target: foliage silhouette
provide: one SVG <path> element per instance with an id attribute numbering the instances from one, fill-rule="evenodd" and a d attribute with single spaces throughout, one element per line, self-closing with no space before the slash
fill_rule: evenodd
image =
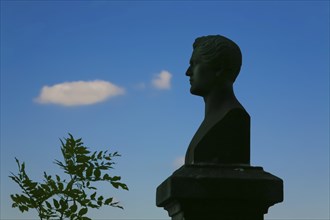
<path id="1" fill-rule="evenodd" d="M 118 189 L 128 190 L 127 185 L 121 182 L 121 176 L 110 176 L 107 171 L 113 168 L 114 163 L 113 158 L 120 156 L 117 152 L 111 153 L 107 151 L 96 151 L 92 153 L 83 144 L 82 139 L 76 139 L 69 133 L 69 138 L 65 138 L 65 144 L 61 139 L 61 148 L 63 161 L 55 160 L 55 164 L 59 166 L 69 177 L 68 179 L 63 179 L 58 175 L 52 176 L 44 172 L 44 183 L 36 182 L 30 179 L 25 170 L 25 162 L 21 163 L 16 157 L 16 162 L 18 166 L 18 175 L 13 174 L 9 177 L 18 184 L 22 190 L 22 194 L 12 194 L 11 198 L 13 201 L 12 207 L 17 208 L 22 212 L 29 211 L 29 209 L 36 209 L 40 219 L 57 219 L 86 220 L 91 219 L 85 215 L 88 213 L 88 208 L 94 208 L 98 209 L 104 205 L 115 207 L 123 209 L 123 207 L 111 197 L 107 197 L 97 194 L 96 182 L 106 182 Z"/>

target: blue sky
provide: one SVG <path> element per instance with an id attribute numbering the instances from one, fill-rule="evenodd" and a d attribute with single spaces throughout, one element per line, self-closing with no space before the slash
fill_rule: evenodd
<path id="1" fill-rule="evenodd" d="M 237 97 L 251 115 L 251 163 L 255 166 L 263 166 L 265 170 L 284 179 L 285 202 L 271 207 L 265 219 L 329 219 L 329 1 L 98 1 L 1 1 L 1 211 L 1 219 L 20 219 L 37 218 L 35 211 L 23 215 L 17 210 L 11 208 L 10 194 L 20 192 L 18 187 L 8 178 L 10 171 L 17 172 L 14 156 L 27 163 L 27 170 L 32 178 L 40 181 L 43 171 L 53 174 L 59 172 L 52 161 L 61 157 L 59 138 L 67 137 L 68 131 L 76 137 L 82 137 L 85 144 L 93 150 L 108 149 L 121 152 L 122 157 L 118 159 L 114 173 L 122 176 L 124 182 L 128 184 L 130 191 L 126 192 L 100 186 L 103 192 L 117 197 L 126 210 L 104 208 L 89 214 L 94 219 L 168 219 L 167 212 L 155 206 L 155 191 L 157 186 L 179 167 L 190 141 L 203 118 L 204 104 L 202 98 L 190 95 L 188 79 L 185 74 L 192 50 L 192 43 L 196 37 L 212 34 L 221 34 L 235 41 L 241 48 L 243 55 L 243 66 L 234 88 Z M 81 99 L 83 93 L 89 100 Z M 69 96 L 61 96 L 66 91 Z"/>

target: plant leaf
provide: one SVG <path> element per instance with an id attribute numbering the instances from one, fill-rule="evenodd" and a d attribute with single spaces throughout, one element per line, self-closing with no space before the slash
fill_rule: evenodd
<path id="1" fill-rule="evenodd" d="M 87 213 L 88 209 L 87 207 L 83 208 L 79 211 L 78 215 L 79 214 L 81 216 L 85 215 Z"/>

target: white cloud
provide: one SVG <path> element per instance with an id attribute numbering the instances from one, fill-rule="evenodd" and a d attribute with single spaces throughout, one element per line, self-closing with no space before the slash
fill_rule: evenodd
<path id="1" fill-rule="evenodd" d="M 173 163 L 174 168 L 176 168 L 176 169 L 182 166 L 183 164 L 184 166 L 185 157 L 183 156 L 176 158 Z"/>
<path id="2" fill-rule="evenodd" d="M 171 82 L 172 74 L 167 71 L 164 70 L 157 74 L 152 81 L 152 84 L 154 88 L 162 90 L 166 89 L 170 89 L 171 87 Z"/>
<path id="3" fill-rule="evenodd" d="M 51 86 L 44 86 L 41 90 L 41 94 L 34 100 L 37 102 L 43 104 L 48 104 L 48 103 L 61 105 L 68 106 L 89 105 L 105 101 L 109 98 L 120 95 L 123 95 L 125 92 L 124 88 L 117 86 L 112 83 L 106 81 L 98 80 L 93 81 L 84 81 L 66 82 L 58 84 Z"/>

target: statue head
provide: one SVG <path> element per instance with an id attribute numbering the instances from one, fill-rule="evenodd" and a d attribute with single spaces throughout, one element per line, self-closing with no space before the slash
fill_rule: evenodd
<path id="1" fill-rule="evenodd" d="M 241 52 L 236 43 L 226 37 L 219 35 L 211 35 L 197 38 L 193 45 L 193 53 L 190 61 L 190 65 L 185 74 L 190 77 L 191 87 L 191 92 L 192 94 L 204 96 L 211 88 L 222 86 L 225 84 L 233 84 L 240 71 L 242 60 Z"/>

